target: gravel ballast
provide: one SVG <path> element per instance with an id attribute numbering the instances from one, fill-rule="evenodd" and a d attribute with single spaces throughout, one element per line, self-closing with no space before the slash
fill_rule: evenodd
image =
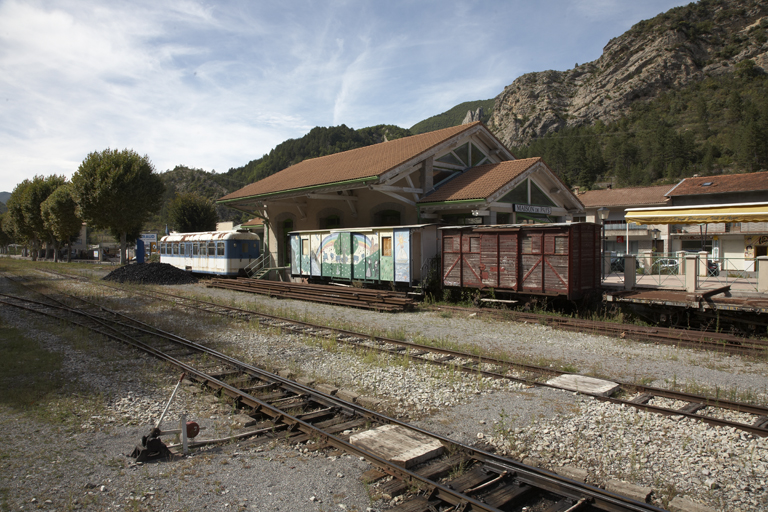
<path id="1" fill-rule="evenodd" d="M 152 312 L 158 321 L 206 334 L 206 340 L 274 370 L 284 369 L 379 399 L 380 409 L 467 444 L 481 442 L 511 456 L 552 470 L 564 465 L 584 469 L 589 483 L 602 486 L 611 478 L 653 488 L 653 501 L 661 506 L 677 495 L 719 510 L 768 510 L 768 446 L 766 440 L 726 429 L 624 409 L 569 392 L 522 386 L 405 362 L 397 358 L 357 354 L 316 340 L 253 327 L 162 307 Z M 76 497 L 82 508 L 98 509 L 84 503 L 90 499 L 112 509 L 140 503 L 148 508 L 175 510 L 232 507 L 266 510 L 346 510 L 380 510 L 389 504 L 370 500 L 358 477 L 368 464 L 345 456 L 309 453 L 278 445 L 251 449 L 233 444 L 198 453 L 179 462 L 137 466 L 123 455 L 131 450 L 176 384 L 172 372 L 153 369 L 154 362 L 126 351 L 127 369 L 76 354 L 67 357 L 67 370 L 83 378 L 95 375 L 90 366 L 101 366 L 108 384 L 93 383 L 104 399 L 104 409 L 62 432 L 61 427 L 35 423 L 12 411 L 3 410 L 1 423 L 14 432 L 9 455 L 14 476 L 2 499 L 14 509 L 24 506 L 63 508 Z M 331 318 L 336 322 L 400 334 L 407 339 L 420 337 L 470 344 L 539 363 L 571 365 L 582 373 L 621 380 L 651 382 L 658 387 L 686 384 L 689 388 L 718 390 L 766 404 L 768 365 L 763 361 L 567 332 L 539 325 L 489 321 L 464 315 L 431 312 L 384 314 L 295 301 L 283 301 L 194 285 L 177 288 L 186 292 L 214 297 L 228 304 L 233 300 L 302 317 Z M 168 415 L 175 419 L 183 411 L 206 427 L 205 437 L 236 429 L 236 414 L 219 403 L 211 403 L 185 386 Z M 51 441 L 60 462 L 48 454 L 30 464 L 29 477 L 22 471 L 25 435 Z M 27 316 L 3 309 L 3 322 L 30 330 Z M 156 375 L 149 386 L 140 378 L 115 377 L 131 373 Z M 53 336 L 47 344 L 54 351 L 61 344 Z"/>

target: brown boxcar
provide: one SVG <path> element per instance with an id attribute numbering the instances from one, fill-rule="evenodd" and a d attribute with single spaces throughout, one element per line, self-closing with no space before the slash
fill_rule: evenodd
<path id="1" fill-rule="evenodd" d="M 592 223 L 573 223 L 569 224 L 533 224 L 442 228 L 442 284 L 446 287 L 490 288 L 523 294 L 560 295 L 572 300 L 598 290 L 601 284 L 600 271 L 600 225 Z"/>

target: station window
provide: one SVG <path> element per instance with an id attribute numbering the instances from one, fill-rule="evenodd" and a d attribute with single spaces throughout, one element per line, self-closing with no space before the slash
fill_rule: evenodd
<path id="1" fill-rule="evenodd" d="M 397 226 L 401 224 L 401 215 L 399 211 L 393 210 L 383 210 L 374 214 L 374 222 L 376 226 Z"/>
<path id="2" fill-rule="evenodd" d="M 321 226 L 326 229 L 330 229 L 337 228 L 341 227 L 341 220 L 339 215 L 330 215 L 321 220 Z"/>

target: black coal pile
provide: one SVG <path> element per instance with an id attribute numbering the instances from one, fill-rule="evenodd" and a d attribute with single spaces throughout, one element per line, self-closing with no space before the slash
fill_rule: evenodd
<path id="1" fill-rule="evenodd" d="M 145 263 L 143 264 L 131 264 L 120 267 L 113 271 L 103 278 L 104 280 L 125 283 L 144 284 L 167 285 L 196 284 L 199 280 L 190 273 L 165 263 Z"/>

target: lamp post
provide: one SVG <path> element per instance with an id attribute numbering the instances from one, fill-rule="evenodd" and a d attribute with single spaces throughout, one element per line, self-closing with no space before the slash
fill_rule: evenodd
<path id="1" fill-rule="evenodd" d="M 602 207 L 597 210 L 598 216 L 601 222 L 601 229 L 602 233 L 601 238 L 601 280 L 605 280 L 605 264 L 606 266 L 605 257 L 605 221 L 609 214 L 610 210 L 606 207 Z"/>

